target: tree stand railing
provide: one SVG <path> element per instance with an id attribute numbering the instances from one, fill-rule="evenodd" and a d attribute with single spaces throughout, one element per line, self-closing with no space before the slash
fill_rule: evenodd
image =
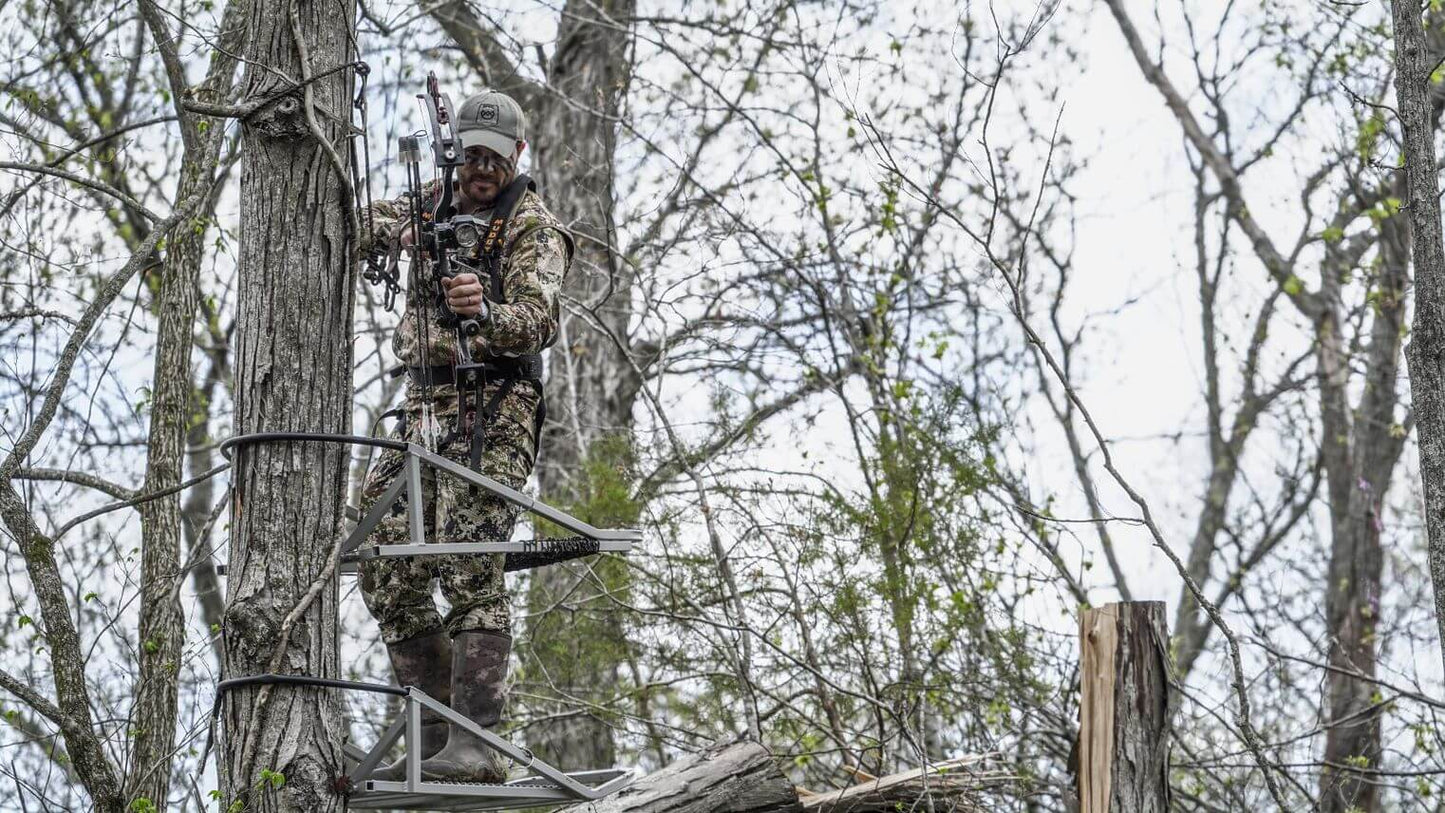
<path id="1" fill-rule="evenodd" d="M 276 432 L 240 435 L 224 441 L 219 448 L 229 459 L 232 448 L 263 442 L 326 442 L 379 447 L 407 452 L 403 470 L 362 517 L 340 547 L 340 572 L 356 573 L 361 562 L 371 559 L 423 556 L 505 554 L 507 572 L 550 565 L 602 552 L 627 553 L 642 536 L 637 529 L 600 529 L 550 505 L 412 443 L 359 436 L 320 433 Z M 426 543 L 422 483 L 423 465 L 458 478 L 573 533 L 574 537 L 557 539 L 501 540 L 460 543 Z M 405 495 L 410 543 L 362 547 L 363 543 Z"/>
<path id="2" fill-rule="evenodd" d="M 276 432 L 241 435 L 225 440 L 219 448 L 229 459 L 232 448 L 264 442 L 325 442 L 395 449 L 406 452 L 403 470 L 362 517 L 340 545 L 340 573 L 356 573 L 361 562 L 371 559 L 424 556 L 504 554 L 508 572 L 544 566 L 602 552 L 626 553 L 642 537 L 635 529 L 600 529 L 547 504 L 412 443 L 366 437 L 322 433 Z M 516 745 L 469 720 L 415 687 L 397 687 L 291 675 L 261 675 L 224 680 L 218 687 L 217 708 L 223 692 L 236 686 L 261 683 L 309 685 L 396 695 L 405 698 L 404 709 L 369 750 L 345 745 L 350 809 L 398 809 L 454 811 L 504 810 L 601 799 L 630 784 L 633 775 L 626 769 L 609 769 L 567 773 L 536 757 L 529 749 Z M 426 542 L 422 482 L 423 465 L 431 467 L 440 475 L 452 475 L 577 535 L 562 539 L 507 540 L 443 544 Z M 497 784 L 444 782 L 425 779 L 420 771 L 421 713 L 423 706 L 480 738 L 486 745 L 518 763 L 528 774 Z M 410 543 L 362 547 L 364 542 L 404 495 Z M 396 743 L 404 737 L 405 781 L 371 779 L 372 773 Z"/>

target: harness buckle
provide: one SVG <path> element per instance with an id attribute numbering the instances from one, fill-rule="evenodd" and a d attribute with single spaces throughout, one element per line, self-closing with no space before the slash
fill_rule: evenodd
<path id="1" fill-rule="evenodd" d="M 485 382 L 486 364 L 474 362 L 456 365 L 454 369 L 455 383 L 459 389 L 473 389 L 483 386 Z"/>

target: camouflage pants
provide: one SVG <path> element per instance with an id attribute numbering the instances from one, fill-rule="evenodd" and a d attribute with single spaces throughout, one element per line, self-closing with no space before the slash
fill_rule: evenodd
<path id="1" fill-rule="evenodd" d="M 503 554 L 366 560 L 359 581 L 366 605 L 378 622 L 385 643 L 396 643 L 445 628 L 450 636 L 468 630 L 510 631 L 510 604 L 504 580 Z M 520 509 L 453 476 L 422 465 L 423 512 L 426 542 L 454 543 L 510 540 Z M 479 472 L 515 489 L 522 489 L 535 461 L 534 420 L 540 397 L 534 385 L 520 380 L 502 400 L 497 416 L 486 428 Z M 423 426 L 422 402 L 409 391 L 402 428 L 394 437 L 434 449 L 445 458 L 469 466 L 471 437 L 453 435 L 457 402 L 451 386 L 434 388 L 434 424 Z M 363 489 L 362 512 L 369 509 L 404 468 L 405 452 L 387 449 L 372 466 Z M 373 532 L 366 544 L 404 544 L 410 542 L 404 494 Z M 439 580 L 442 594 L 451 607 L 444 620 L 433 598 L 432 579 Z M 484 394 L 483 404 L 493 396 L 499 384 L 491 383 Z"/>

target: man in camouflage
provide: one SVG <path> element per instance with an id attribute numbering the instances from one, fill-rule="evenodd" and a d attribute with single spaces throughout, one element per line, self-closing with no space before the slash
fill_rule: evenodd
<path id="1" fill-rule="evenodd" d="M 501 718 L 511 640 L 509 599 L 503 579 L 503 554 L 368 560 L 361 574 L 362 595 L 379 624 L 399 684 L 416 686 L 482 726 L 491 727 Z M 410 376 L 398 439 L 417 443 L 465 466 L 473 462 L 473 443 L 481 440 L 479 472 L 520 491 L 534 466 L 541 394 L 540 381 L 489 376 L 479 398 L 464 398 L 469 413 L 459 416 L 459 398 L 449 370 L 458 360 L 456 332 L 437 321 L 444 315 L 422 263 L 413 264 L 404 316 L 393 338 L 393 351 Z M 466 272 L 444 281 L 445 305 L 458 316 L 479 319 L 481 332 L 469 340 L 473 360 L 503 366 L 538 353 L 553 342 L 557 329 L 559 291 L 571 258 L 571 237 L 533 190 L 521 196 L 507 222 L 500 264 L 501 298 L 486 297 L 492 282 Z M 452 199 L 459 213 L 490 221 L 494 205 L 517 176 L 517 162 L 525 148 L 525 117 L 515 100 L 488 90 L 467 99 L 458 112 L 458 130 L 467 163 L 457 169 Z M 444 543 L 504 541 L 511 537 L 519 509 L 492 495 L 425 467 L 423 484 L 426 539 Z M 506 776 L 501 757 L 464 730 L 429 714 L 423 717 L 422 770 L 428 778 L 480 782 L 499 782 Z M 373 234 L 389 249 L 414 243 L 406 197 L 372 204 Z M 363 490 L 364 512 L 403 470 L 405 453 L 388 449 L 374 464 Z M 383 545 L 410 541 L 403 498 L 368 541 Z M 432 578 L 436 578 L 451 609 L 442 618 L 432 597 Z M 402 779 L 401 762 L 381 771 L 382 777 Z M 438 192 L 433 183 L 423 190 L 423 206 Z"/>

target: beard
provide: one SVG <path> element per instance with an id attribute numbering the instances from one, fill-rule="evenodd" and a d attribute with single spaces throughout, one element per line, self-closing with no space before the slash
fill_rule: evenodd
<path id="1" fill-rule="evenodd" d="M 460 189 L 463 195 L 478 208 L 488 208 L 494 205 L 507 185 L 514 177 L 514 173 L 509 172 L 498 175 L 494 173 L 478 174 L 461 178 Z"/>

